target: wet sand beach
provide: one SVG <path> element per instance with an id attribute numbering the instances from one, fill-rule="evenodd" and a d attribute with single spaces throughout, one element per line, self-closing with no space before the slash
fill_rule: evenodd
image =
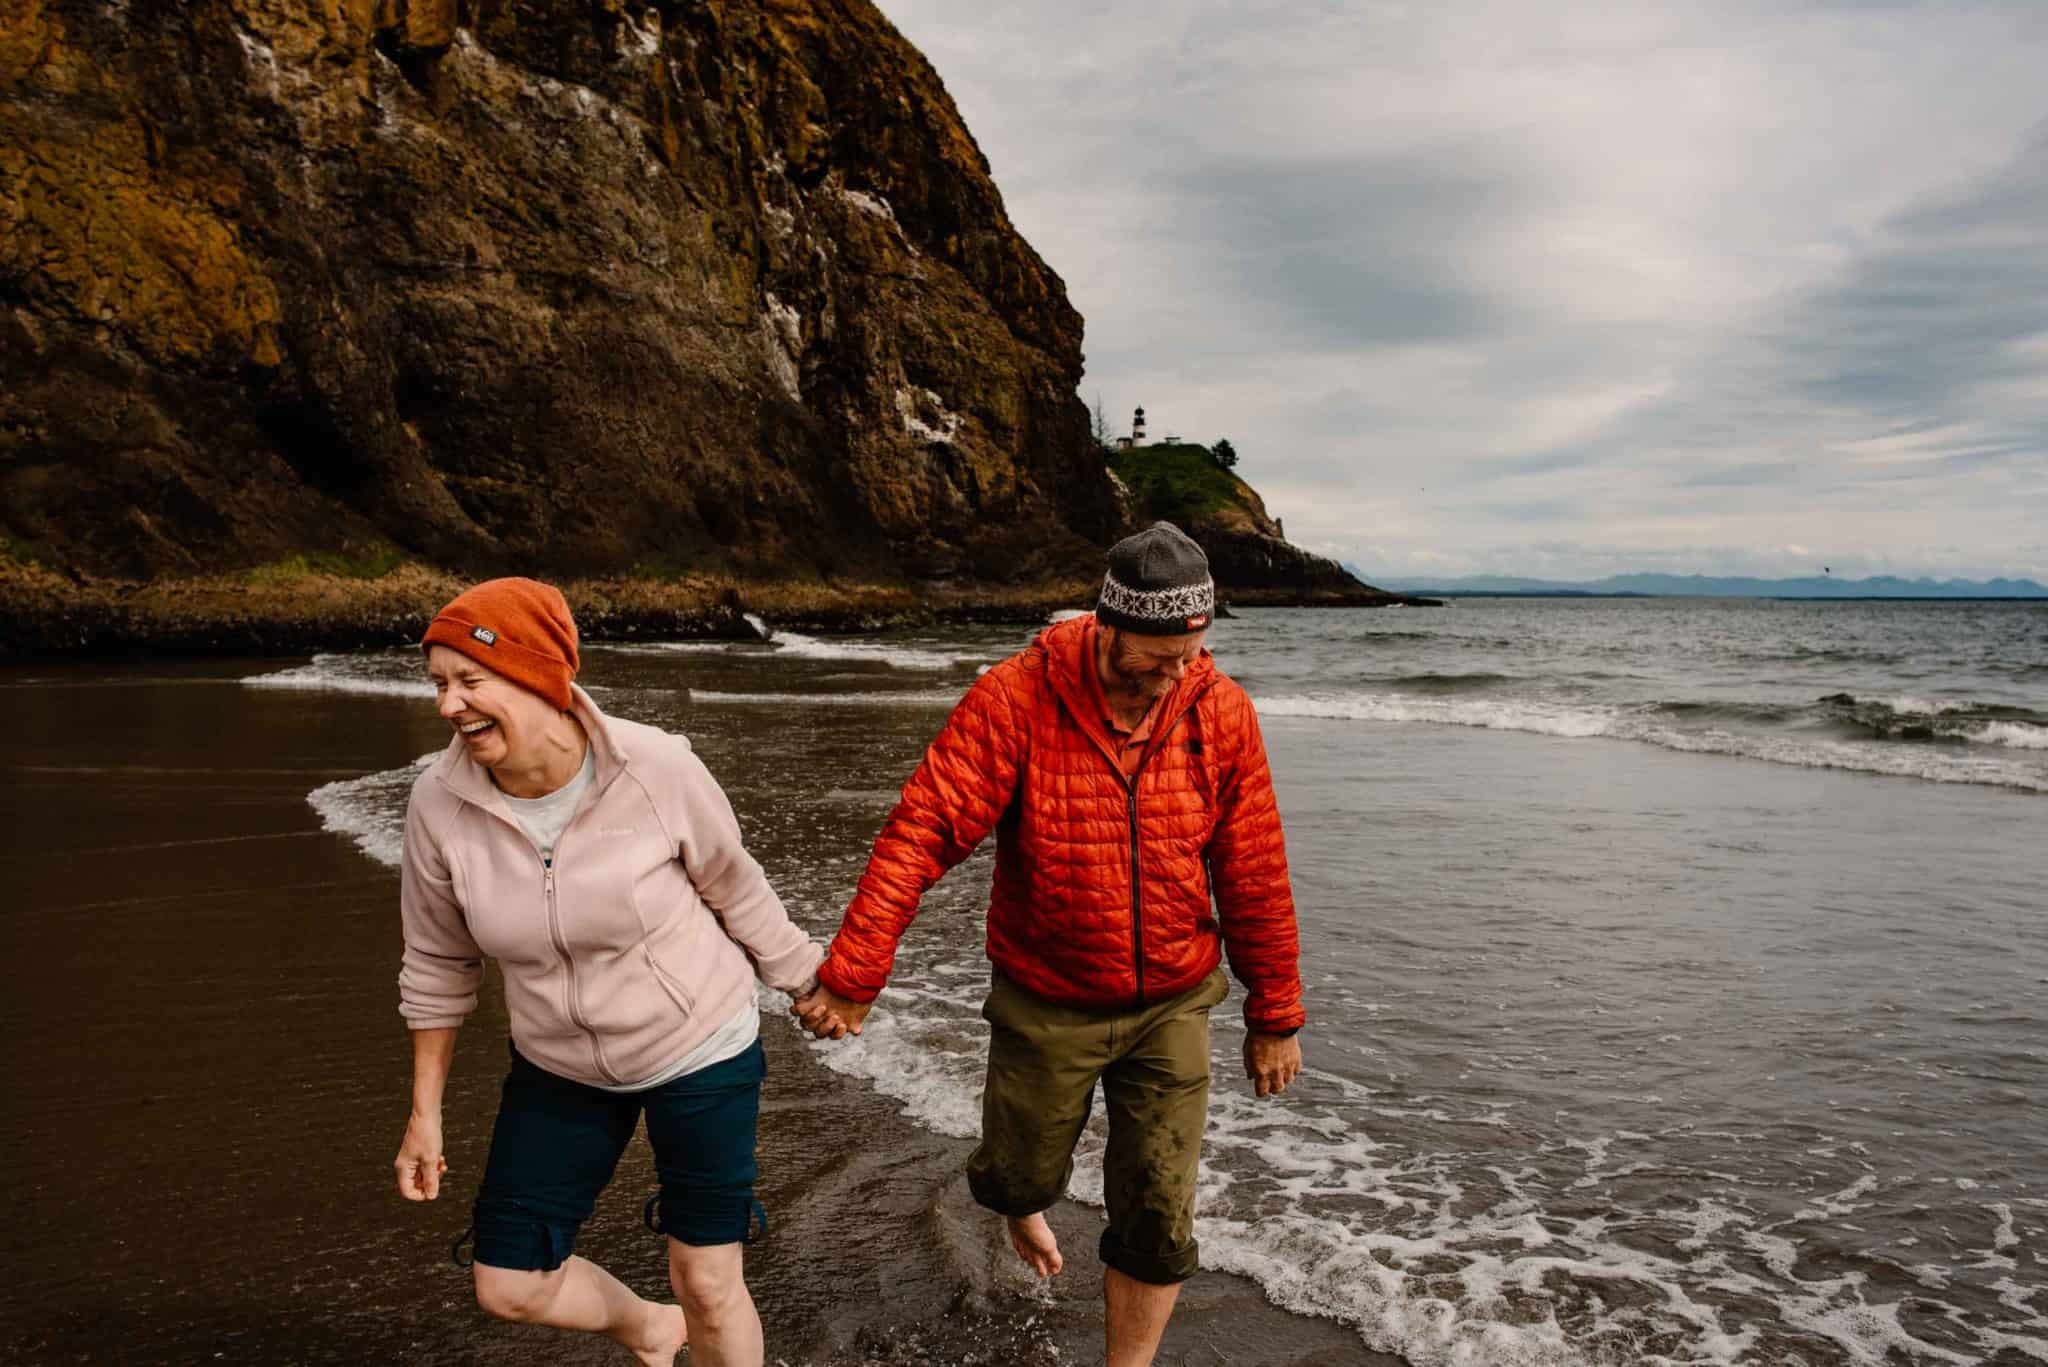
<path id="1" fill-rule="evenodd" d="M 449 1256 L 480 1172 L 506 1045 L 496 977 L 461 1039 L 446 1110 L 450 1178 L 438 1205 L 409 1206 L 392 1191 L 389 1164 L 405 1117 L 408 1057 L 395 1005 L 397 876 L 328 831 L 305 799 L 321 783 L 407 764 L 443 741 L 431 711 L 403 699 L 242 689 L 232 680 L 275 663 L 9 669 L 0 686 L 24 724 L 6 767 L 8 865 L 18 876 L 0 943 L 14 980 L 0 1001 L 8 1123 L 0 1127 L 0 1157 L 13 1196 L 0 1293 L 0 1359 L 25 1362 L 525 1363 L 620 1361 L 611 1345 L 488 1321 Z M 1098 1212 L 1069 1202 L 1055 1216 L 1070 1262 L 1051 1299 L 1039 1299 L 958 1177 L 969 1144 L 915 1127 L 865 1083 L 828 1073 L 780 1020 L 763 1029 L 771 1060 L 760 1151 L 771 1228 L 748 1256 L 773 1363 L 1084 1363 L 1100 1357 Z M 1348 1329 L 1276 1310 L 1249 1280 L 1207 1272 L 1190 1285 L 1161 1362 L 1323 1365 L 1377 1361 Z M 654 1187 L 648 1150 L 636 1140 L 580 1245 L 646 1295 L 665 1282 L 659 1241 L 639 1227 L 640 1204 Z"/>

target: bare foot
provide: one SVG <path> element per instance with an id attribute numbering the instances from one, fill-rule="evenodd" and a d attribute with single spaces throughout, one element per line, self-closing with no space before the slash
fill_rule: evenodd
<path id="1" fill-rule="evenodd" d="M 641 1345 L 631 1346 L 636 1359 L 646 1367 L 672 1367 L 677 1355 L 687 1343 L 687 1328 L 682 1308 L 676 1304 L 656 1304 L 648 1320 L 648 1338 Z"/>
<path id="2" fill-rule="evenodd" d="M 1011 1243 L 1021 1259 L 1042 1279 L 1056 1275 L 1063 1269 L 1063 1261 L 1055 1237 L 1042 1213 L 1020 1218 L 1005 1218 Z"/>

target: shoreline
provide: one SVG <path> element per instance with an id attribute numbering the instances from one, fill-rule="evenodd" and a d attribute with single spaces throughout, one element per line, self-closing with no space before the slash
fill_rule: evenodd
<path id="1" fill-rule="evenodd" d="M 260 658 L 413 644 L 441 605 L 479 578 L 408 563 L 374 578 L 291 568 L 140 581 L 69 577 L 33 564 L 0 561 L 0 662 L 184 656 Z M 674 578 L 588 578 L 559 580 L 586 641 L 756 639 L 750 615 L 789 629 L 832 634 L 955 624 L 1031 624 L 1092 601 L 1097 585 L 1093 576 L 1015 585 L 975 582 L 928 584 L 749 579 L 705 575 Z M 1368 591 L 1256 588 L 1229 590 L 1228 607 L 1376 607 L 1432 604 L 1426 599 Z"/>

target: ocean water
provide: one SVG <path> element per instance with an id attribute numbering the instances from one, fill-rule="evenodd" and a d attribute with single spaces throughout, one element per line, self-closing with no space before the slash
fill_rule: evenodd
<path id="1" fill-rule="evenodd" d="M 2048 1362 L 2048 915 L 2048 605 L 1466 600 L 1444 609 L 1252 612 L 1216 625 L 1211 648 L 1258 701 L 1287 826 L 1308 988 L 1307 1074 L 1283 1099 L 1258 1101 L 1242 1083 L 1234 997 L 1215 1017 L 1216 1087 L 1200 1205 L 1205 1265 L 1253 1277 L 1278 1305 L 1349 1325 L 1363 1343 L 1420 1364 Z M 742 812 L 750 841 L 800 920 L 829 935 L 898 787 L 964 687 L 1028 633 L 966 628 L 847 641 L 774 633 L 761 642 L 589 648 L 584 677 L 606 709 L 689 733 Z M 984 1045 L 986 851 L 933 890 L 863 1038 L 809 1046 L 819 1060 L 939 1134 L 975 1133 Z M 308 794 L 328 828 L 392 863 L 412 765 L 326 783 Z M 335 655 L 244 681 L 254 687 L 418 695 L 414 655 Z M 1101 1135 L 1086 1140 L 1071 1195 L 1099 1204 Z"/>

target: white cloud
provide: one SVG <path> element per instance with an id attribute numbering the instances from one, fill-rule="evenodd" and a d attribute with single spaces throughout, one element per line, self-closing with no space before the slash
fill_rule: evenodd
<path id="1" fill-rule="evenodd" d="M 1015 221 L 1064 279 L 1088 323 L 1086 397 L 1100 394 L 1115 423 L 1142 402 L 1156 430 L 1235 441 L 1246 473 L 1296 538 L 1375 568 L 1559 573 L 1655 568 L 1805 572 L 1806 546 L 1833 565 L 1980 574 L 2039 571 L 2038 509 L 2048 505 L 2048 346 L 2035 301 L 2048 296 L 2048 5 L 1680 2 L 1643 6 L 1203 0 L 1141 5 L 1045 0 L 964 8 L 936 0 L 883 0 L 883 8 L 934 61 L 987 154 Z"/>

